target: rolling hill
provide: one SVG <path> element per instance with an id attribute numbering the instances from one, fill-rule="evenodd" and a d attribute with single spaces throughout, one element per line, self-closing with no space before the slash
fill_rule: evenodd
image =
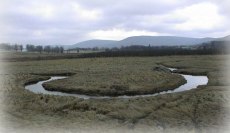
<path id="1" fill-rule="evenodd" d="M 132 36 L 134 37 L 129 37 L 123 40 L 117 42 L 116 45 L 117 46 L 125 46 L 136 45 L 140 45 L 149 46 L 147 45 L 156 46 L 170 46 L 187 45 L 192 45 L 199 44 L 204 42 L 208 42 L 216 39 L 212 38 L 191 38 L 185 37 L 167 36 Z"/>
<path id="2" fill-rule="evenodd" d="M 110 40 L 99 40 L 95 39 L 93 40 L 89 40 L 77 43 L 73 45 L 66 46 L 65 49 L 69 49 L 78 47 L 79 48 L 86 48 L 101 47 L 108 47 L 110 48 L 115 46 L 114 44 L 118 41 Z"/>
<path id="3" fill-rule="evenodd" d="M 75 47 L 82 48 L 87 48 L 100 47 L 98 48 L 104 47 L 108 48 L 125 46 L 138 45 L 149 46 L 147 45 L 156 46 L 172 46 L 185 45 L 187 46 L 200 44 L 204 42 L 208 42 L 218 39 L 216 38 L 192 38 L 186 37 L 168 36 L 132 36 L 119 41 L 109 40 L 90 40 L 77 43 L 73 45 L 69 45 L 68 47 L 64 47 L 69 49 L 72 48 L 77 48 Z"/>

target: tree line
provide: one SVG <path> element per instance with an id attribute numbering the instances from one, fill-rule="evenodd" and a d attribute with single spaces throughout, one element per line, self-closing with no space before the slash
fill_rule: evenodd
<path id="1" fill-rule="evenodd" d="M 42 46 L 40 45 L 36 46 L 28 44 L 26 46 L 26 50 L 29 52 L 36 52 L 43 53 L 41 52 L 52 53 L 63 53 L 64 52 L 64 48 L 62 47 L 57 47 L 59 46 L 52 47 L 48 45 L 46 46 Z"/>
<path id="2" fill-rule="evenodd" d="M 17 51 L 21 51 L 21 53 L 23 49 L 23 45 L 17 44 L 9 45 L 11 44 L 5 43 L 1 43 L 0 45 L 0 49 L 11 51 L 14 51 L 12 50 Z"/>
<path id="3" fill-rule="evenodd" d="M 134 56 L 158 56 L 177 55 L 209 55 L 226 54 L 230 54 L 229 47 L 230 42 L 220 41 L 211 41 L 213 42 L 206 43 L 200 44 L 202 45 L 190 46 L 186 46 L 188 47 L 182 46 L 147 46 L 135 45 L 118 48 L 113 48 L 105 50 L 107 51 L 102 52 L 92 53 L 88 53 L 79 55 L 79 57 L 85 58 L 90 57 L 115 57 Z"/>
<path id="4" fill-rule="evenodd" d="M 37 46 L 31 44 L 27 44 L 25 48 L 27 52 L 36 52 L 43 53 L 41 52 L 52 53 L 62 53 L 64 52 L 64 48 L 62 47 L 57 46 L 53 47 L 48 45 L 46 46 L 39 45 Z M 22 52 L 24 48 L 23 45 L 19 44 L 13 44 L 5 43 L 1 43 L 0 45 L 0 49 L 7 50 L 7 51 L 11 51 Z"/>

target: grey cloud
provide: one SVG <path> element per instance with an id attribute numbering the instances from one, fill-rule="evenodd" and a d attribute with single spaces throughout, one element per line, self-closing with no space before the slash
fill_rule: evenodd
<path id="1" fill-rule="evenodd" d="M 213 32 L 221 32 L 225 33 L 228 32 L 225 26 L 216 29 L 208 30 L 199 30 L 187 32 L 179 31 L 172 28 L 175 25 L 183 22 L 187 20 L 176 18 L 168 18 L 164 19 L 159 23 L 149 22 L 145 19 L 152 16 L 161 16 L 169 14 L 177 9 L 179 9 L 201 2 L 198 0 L 185 0 L 172 3 L 161 1 L 139 0 L 119 0 L 115 1 L 101 0 L 70 0 L 66 1 L 60 0 L 35 0 L 31 1 L 19 0 L 12 0 L 10 1 L 4 1 L 1 6 L 3 7 L 0 12 L 1 24 L 2 29 L 4 29 L 0 36 L 1 41 L 28 43 L 26 42 L 40 43 L 44 44 L 49 43 L 53 43 L 70 44 L 89 39 L 93 39 L 87 35 L 91 32 L 99 30 L 106 30 L 115 28 L 127 30 L 143 30 L 152 32 L 172 34 L 172 35 L 196 37 L 203 36 L 208 36 L 217 35 Z M 80 17 L 72 7 L 73 4 L 79 4 L 83 9 L 88 11 L 97 10 L 101 11 L 100 18 L 93 20 L 88 20 Z M 39 15 L 41 14 L 33 14 L 33 6 L 41 8 L 45 7 L 47 5 L 55 6 L 55 15 L 51 18 L 46 18 Z M 228 1 L 220 2 L 216 0 L 206 0 L 204 1 L 215 3 L 219 8 L 221 14 L 229 20 L 229 10 Z M 41 35 L 33 34 L 40 31 L 41 31 Z"/>

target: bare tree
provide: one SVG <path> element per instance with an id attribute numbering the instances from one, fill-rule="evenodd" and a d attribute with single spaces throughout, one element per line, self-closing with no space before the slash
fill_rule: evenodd
<path id="1" fill-rule="evenodd" d="M 14 46 L 14 49 L 17 53 L 18 49 L 18 45 L 16 43 Z"/>
<path id="2" fill-rule="evenodd" d="M 19 48 L 22 53 L 23 47 L 23 45 L 19 45 Z"/>

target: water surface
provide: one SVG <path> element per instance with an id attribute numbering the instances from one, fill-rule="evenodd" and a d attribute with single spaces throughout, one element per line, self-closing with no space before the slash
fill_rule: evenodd
<path id="1" fill-rule="evenodd" d="M 24 88 L 38 94 L 47 94 L 51 95 L 68 96 L 72 96 L 85 99 L 89 99 L 92 98 L 97 99 L 114 98 L 131 98 L 144 97 L 155 96 L 160 94 L 171 93 L 175 93 L 190 90 L 196 88 L 200 85 L 205 85 L 208 83 L 208 79 L 207 76 L 195 76 L 191 75 L 179 74 L 184 77 L 187 82 L 187 83 L 184 84 L 173 90 L 165 91 L 159 92 L 161 93 L 147 94 L 143 95 L 125 96 L 127 95 L 113 97 L 111 96 L 92 96 L 79 94 L 63 93 L 65 92 L 51 91 L 45 90 L 43 86 L 42 85 L 43 83 L 48 82 L 55 80 L 60 80 L 69 77 L 63 76 L 53 76 L 49 79 L 48 80 L 40 81 L 34 84 L 24 86 L 26 87 Z M 172 71 L 177 70 L 174 68 L 167 68 L 170 69 Z"/>

